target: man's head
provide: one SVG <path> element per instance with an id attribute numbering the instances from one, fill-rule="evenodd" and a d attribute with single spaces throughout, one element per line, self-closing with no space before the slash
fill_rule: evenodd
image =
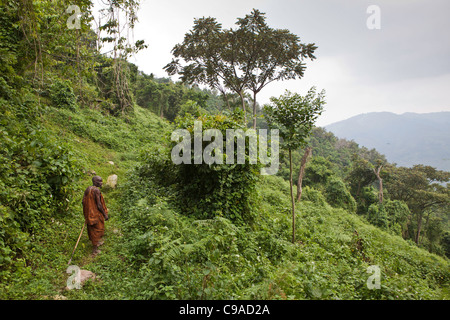
<path id="1" fill-rule="evenodd" d="M 102 178 L 99 176 L 95 176 L 92 178 L 92 182 L 94 186 L 98 187 L 102 187 Z"/>

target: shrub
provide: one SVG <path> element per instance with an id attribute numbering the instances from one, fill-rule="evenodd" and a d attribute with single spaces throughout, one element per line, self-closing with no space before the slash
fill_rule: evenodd
<path id="1" fill-rule="evenodd" d="M 29 236 L 25 232 L 21 231 L 20 225 L 14 218 L 14 213 L 10 208 L 0 205 L 0 263 L 3 267 L 8 266 L 13 263 L 13 259 L 14 259 L 18 252 L 26 251 L 29 247 Z M 0 270 L 0 279 L 8 274 L 8 272 L 1 272 L 2 267 Z"/>
<path id="2" fill-rule="evenodd" d="M 332 177 L 327 184 L 326 189 L 326 199 L 328 203 L 334 207 L 341 208 L 345 209 L 352 213 L 356 213 L 356 202 L 350 193 L 342 180 L 336 177 Z"/>
<path id="3" fill-rule="evenodd" d="M 81 167 L 73 155 L 71 147 L 63 142 L 48 130 L 41 127 L 30 114 L 37 110 L 41 111 L 36 104 L 29 102 L 18 102 L 10 103 L 0 100 L 0 112 L 4 115 L 0 121 L 0 204 L 0 278 L 0 283 L 9 283 L 4 276 L 22 270 L 25 258 L 35 244 L 30 241 L 35 234 L 45 226 L 52 217 L 59 216 L 67 212 L 75 185 L 75 180 L 81 175 Z"/>
<path id="4" fill-rule="evenodd" d="M 326 200 L 322 193 L 319 191 L 311 187 L 307 186 L 304 186 L 302 192 L 302 196 L 301 200 L 305 201 L 309 201 L 318 205 L 323 206 L 326 204 Z"/>
<path id="5" fill-rule="evenodd" d="M 252 222 L 254 211 L 252 207 L 255 201 L 255 187 L 259 174 L 260 164 L 248 164 L 248 144 L 246 144 L 246 153 L 245 164 L 226 164 L 226 155 L 223 151 L 223 164 L 194 164 L 194 155 L 191 154 L 191 164 L 181 164 L 177 166 L 177 176 L 180 207 L 187 213 L 201 219 L 219 216 L 227 218 L 234 222 Z M 202 130 L 213 129 L 221 130 L 223 137 L 223 146 L 226 146 L 226 129 L 243 129 L 241 115 L 234 113 L 228 116 L 224 115 L 203 115 L 197 118 L 189 114 L 182 118 L 178 118 L 177 128 L 186 129 L 192 134 L 195 120 L 202 121 Z M 209 143 L 203 142 L 205 148 Z M 172 142 L 172 147 L 177 143 Z M 192 136 L 191 141 L 195 141 Z"/>
<path id="6" fill-rule="evenodd" d="M 394 233 L 398 235 L 402 235 L 402 233 L 406 231 L 407 227 L 407 222 L 408 218 L 411 214 L 410 210 L 406 203 L 402 201 L 398 200 L 385 200 L 383 204 L 388 218 L 388 224 L 390 230 L 394 231 Z"/>
<path id="7" fill-rule="evenodd" d="M 370 205 L 375 204 L 379 201 L 378 196 L 378 191 L 372 186 L 368 186 L 370 187 L 363 187 L 360 192 L 359 196 L 357 196 L 358 201 L 357 202 L 357 213 L 360 214 L 365 214 L 367 213 L 370 206 Z"/>
<path id="8" fill-rule="evenodd" d="M 202 115 L 203 114 L 207 113 L 207 110 L 204 109 L 199 106 L 197 102 L 191 100 L 187 100 L 184 104 L 181 105 L 180 110 L 178 113 L 179 118 L 180 117 L 184 117 L 188 114 L 191 114 L 198 117 Z"/>
<path id="9" fill-rule="evenodd" d="M 68 110 L 75 111 L 77 108 L 77 100 L 70 83 L 68 80 L 63 80 L 57 79 L 50 85 L 50 98 L 53 105 L 57 108 L 70 109 Z"/>
<path id="10" fill-rule="evenodd" d="M 367 214 L 367 218 L 370 223 L 374 225 L 382 228 L 386 230 L 389 230 L 393 233 L 401 236 L 403 232 L 407 230 L 407 221 L 411 213 L 407 205 L 403 201 L 395 200 L 383 200 L 385 201 L 381 204 L 377 202 L 370 205 Z"/>
<path id="11" fill-rule="evenodd" d="M 323 157 L 319 156 L 315 156 L 307 163 L 303 180 L 303 184 L 315 187 L 319 187 L 322 185 L 326 185 L 330 179 L 335 175 L 332 169 L 332 163 L 327 159 Z"/>
<path id="12" fill-rule="evenodd" d="M 374 225 L 382 228 L 387 229 L 388 225 L 388 219 L 386 211 L 383 205 L 377 203 L 369 206 L 367 217 L 369 222 Z"/>

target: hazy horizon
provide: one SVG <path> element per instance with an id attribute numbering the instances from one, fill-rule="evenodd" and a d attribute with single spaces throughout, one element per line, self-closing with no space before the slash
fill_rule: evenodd
<path id="1" fill-rule="evenodd" d="M 318 127 L 346 119 L 361 113 L 386 111 L 399 113 L 410 112 L 422 113 L 427 112 L 450 111 L 447 92 L 450 87 L 450 20 L 448 16 L 450 1 L 444 0 L 425 1 L 421 0 L 376 1 L 324 0 L 256 0 L 219 2 L 202 0 L 186 1 L 175 0 L 163 2 L 143 1 L 138 13 L 139 20 L 134 31 L 134 40 L 144 39 L 148 47 L 129 60 L 146 73 L 152 73 L 157 77 L 169 77 L 162 68 L 172 60 L 171 49 L 178 43 L 182 42 L 185 34 L 191 29 L 195 18 L 206 16 L 214 17 L 226 28 L 234 28 L 237 17 L 243 17 L 255 8 L 266 14 L 269 27 L 287 29 L 299 36 L 302 42 L 317 44 L 316 61 L 306 61 L 305 77 L 299 80 L 281 81 L 269 85 L 261 91 L 256 100 L 261 104 L 268 103 L 271 96 L 280 96 L 286 89 L 304 94 L 312 86 L 326 90 L 326 100 L 325 111 L 317 122 Z M 379 29 L 369 29 L 368 24 L 375 17 L 379 23 Z M 379 16 L 369 10 L 370 5 L 376 5 L 379 10 Z"/>
<path id="2" fill-rule="evenodd" d="M 321 126 L 319 126 L 324 128 L 328 126 L 332 125 L 336 123 L 343 122 L 350 119 L 360 116 L 365 115 L 375 114 L 386 113 L 392 114 L 400 116 L 407 114 L 413 114 L 422 115 L 427 114 L 446 113 L 450 113 L 450 111 L 443 110 L 445 111 L 425 112 L 408 112 L 410 111 L 398 113 L 391 111 L 373 111 L 365 112 L 351 116 L 347 118 L 330 123 Z"/>

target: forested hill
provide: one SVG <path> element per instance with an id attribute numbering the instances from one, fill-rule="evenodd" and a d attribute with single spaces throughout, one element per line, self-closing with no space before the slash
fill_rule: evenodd
<path id="1" fill-rule="evenodd" d="M 9 1 L 0 8 L 0 299 L 376 299 L 448 299 L 450 242 L 448 214 L 448 189 L 442 184 L 449 179 L 447 173 L 425 166 L 406 168 L 392 165 L 379 153 L 333 135 L 320 128 L 314 128 L 302 147 L 292 151 L 296 184 L 305 147 L 312 147 L 312 155 L 305 160 L 301 199 L 296 201 L 293 215 L 286 150 L 282 149 L 278 175 L 260 175 L 262 163 L 175 165 L 170 155 L 175 143 L 170 136 L 175 129 L 192 130 L 195 121 L 202 121 L 203 129 L 247 128 L 251 118 L 251 97 L 244 98 L 247 114 L 241 109 L 243 100 L 237 95 L 224 95 L 145 74 L 127 60 L 130 54 L 145 48 L 144 43 L 118 38 L 116 21 L 110 19 L 101 29 L 110 31 L 102 43 L 88 23 L 91 1 Z M 84 223 L 81 200 L 94 175 L 100 175 L 105 183 L 101 189 L 109 210 L 104 243 L 98 255 L 91 255 L 92 247 L 85 230 L 70 263 L 97 275 L 78 289 L 68 290 L 68 263 Z M 67 32 L 67 16 L 61 15 L 74 2 L 82 8 L 81 28 Z M 118 43 L 114 54 L 100 54 L 99 47 L 107 42 Z M 114 7 L 118 2 L 108 2 L 114 12 L 128 8 L 129 18 L 133 16 L 134 2 L 125 1 L 129 7 Z M 118 175 L 117 186 L 106 183 L 110 175 Z M 265 123 L 265 113 L 257 114 L 260 127 Z M 378 269 L 380 277 L 372 283 Z"/>
<path id="2" fill-rule="evenodd" d="M 410 167 L 417 164 L 429 165 L 437 168 L 441 170 L 450 171 L 450 150 L 448 147 L 450 144 L 450 112 L 441 112 L 421 114 L 411 113 L 397 114 L 386 112 L 378 112 L 359 115 L 346 120 L 331 124 L 325 127 L 328 131 L 332 132 L 338 137 L 353 140 L 359 144 L 368 148 L 374 148 L 386 156 L 389 161 L 398 165 Z"/>

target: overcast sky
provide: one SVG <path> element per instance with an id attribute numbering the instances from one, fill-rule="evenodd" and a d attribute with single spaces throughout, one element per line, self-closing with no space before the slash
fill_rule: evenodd
<path id="1" fill-rule="evenodd" d="M 206 16 L 213 16 L 226 28 L 234 27 L 238 17 L 243 17 L 255 8 L 265 13 L 269 27 L 287 29 L 299 36 L 302 42 L 317 44 L 316 60 L 307 62 L 305 76 L 299 80 L 277 82 L 264 88 L 257 97 L 259 104 L 268 103 L 271 96 L 280 96 L 286 89 L 303 94 L 312 86 L 327 90 L 325 111 L 316 124 L 322 126 L 362 113 L 381 111 L 388 111 L 396 113 L 413 112 L 421 113 L 443 111 L 450 111 L 449 95 L 450 89 L 450 0 L 444 0 L 280 0 L 229 0 L 225 1 L 205 0 L 175 0 L 159 1 L 143 0 L 139 14 L 139 20 L 134 33 L 135 40 L 144 39 L 148 47 L 130 60 L 146 73 L 161 77 L 167 77 L 163 67 L 172 60 L 171 50 L 175 44 L 182 42 L 185 34 L 192 28 L 194 19 Z M 380 10 L 380 29 L 369 29 L 366 21 L 374 15 L 366 12 L 369 5 L 377 5 Z"/>

